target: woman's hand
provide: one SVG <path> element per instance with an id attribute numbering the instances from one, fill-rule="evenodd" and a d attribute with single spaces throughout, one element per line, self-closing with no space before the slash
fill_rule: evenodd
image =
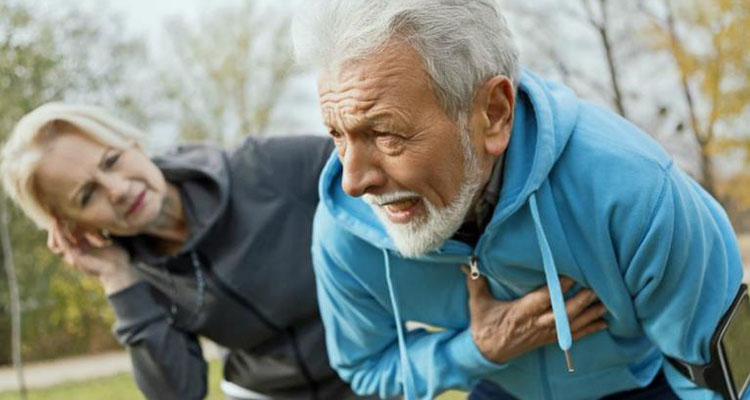
<path id="1" fill-rule="evenodd" d="M 130 286 L 137 282 L 137 278 L 131 270 L 129 254 L 121 247 L 112 243 L 101 235 L 79 230 L 69 230 L 57 220 L 48 232 L 48 248 L 54 253 L 63 257 L 64 261 L 78 271 L 98 278 L 107 294 L 111 294 Z"/>
<path id="2" fill-rule="evenodd" d="M 514 301 L 501 301 L 494 298 L 491 293 L 486 278 L 482 276 L 475 280 L 467 275 L 467 286 L 469 291 L 470 327 L 473 340 L 485 358 L 498 363 L 504 363 L 522 354 L 547 344 L 556 342 L 556 332 L 553 313 L 551 309 L 550 295 L 546 286 L 537 289 Z M 591 333 L 606 329 L 607 325 L 601 318 L 606 312 L 604 305 L 599 302 L 592 290 L 584 289 L 566 301 L 566 309 L 573 339 L 575 340 Z M 560 278 L 563 293 L 570 289 L 574 282 L 567 278 Z"/>

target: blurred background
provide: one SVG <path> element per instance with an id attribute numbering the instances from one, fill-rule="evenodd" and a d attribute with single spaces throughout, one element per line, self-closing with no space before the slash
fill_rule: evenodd
<path id="1" fill-rule="evenodd" d="M 4 140 L 20 117 L 42 103 L 55 100 L 99 104 L 150 133 L 150 151 L 158 152 L 179 141 L 210 140 L 230 147 L 246 135 L 325 133 L 318 111 L 314 73 L 294 64 L 288 27 L 296 2 L 237 0 L 116 0 L 86 1 L 0 0 L 0 140 Z M 606 106 L 638 125 L 666 147 L 680 164 L 723 204 L 735 226 L 747 266 L 750 262 L 750 42 L 750 0 L 504 0 L 504 7 L 521 49 L 524 66 L 570 85 L 581 97 Z M 127 360 L 110 333 L 113 318 L 98 283 L 67 268 L 45 248 L 46 234 L 35 229 L 4 196 L 0 202 L 0 241 L 4 267 L 0 284 L 0 399 L 126 399 L 141 398 L 127 374 L 106 378 L 98 377 L 127 371 Z M 210 365 L 214 382 L 220 367 L 216 361 Z M 69 380 L 86 380 L 90 382 L 73 384 Z M 212 388 L 212 398 L 221 398 Z"/>

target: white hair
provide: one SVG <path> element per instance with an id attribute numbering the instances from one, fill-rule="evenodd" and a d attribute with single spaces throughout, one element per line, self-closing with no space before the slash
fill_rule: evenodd
<path id="1" fill-rule="evenodd" d="M 299 62 L 319 67 L 332 67 L 377 53 L 394 38 L 405 40 L 421 56 L 426 70 L 432 81 L 434 91 L 447 115 L 455 119 L 470 112 L 476 90 L 492 76 L 501 75 L 508 77 L 516 88 L 519 80 L 518 50 L 496 0 L 311 0 L 296 15 L 292 29 L 296 55 Z"/>
<path id="2" fill-rule="evenodd" d="M 98 143 L 116 148 L 124 148 L 132 141 L 140 142 L 145 136 L 142 131 L 113 117 L 103 110 L 94 106 L 59 103 L 47 103 L 26 114 L 16 125 L 0 154 L 0 169 L 4 191 L 40 229 L 47 229 L 54 223 L 50 208 L 41 202 L 35 187 L 34 174 L 44 155 L 46 147 L 54 137 L 62 133 L 70 132 L 71 128 Z"/>

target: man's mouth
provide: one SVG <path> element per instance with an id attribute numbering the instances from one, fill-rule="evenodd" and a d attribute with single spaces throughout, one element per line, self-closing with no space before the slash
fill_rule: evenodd
<path id="1" fill-rule="evenodd" d="M 391 202 L 384 204 L 381 206 L 385 211 L 391 221 L 395 223 L 403 223 L 407 222 L 413 218 L 417 211 L 417 206 L 420 202 L 420 198 L 409 198 Z"/>
<path id="2" fill-rule="evenodd" d="M 126 217 L 132 215 L 142 207 L 146 193 L 146 189 L 144 188 L 136 197 L 131 206 L 127 211 L 125 215 Z"/>

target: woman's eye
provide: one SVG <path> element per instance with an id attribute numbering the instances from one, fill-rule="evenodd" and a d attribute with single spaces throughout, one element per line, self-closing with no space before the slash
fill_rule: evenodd
<path id="1" fill-rule="evenodd" d="M 330 130 L 329 133 L 332 138 L 337 139 L 341 138 L 342 136 L 338 131 L 334 130 Z"/>
<path id="2" fill-rule="evenodd" d="M 105 168 L 109 168 L 113 166 L 118 160 L 121 154 L 119 153 L 114 153 L 114 154 L 107 156 L 105 160 L 104 165 Z"/>
<path id="3" fill-rule="evenodd" d="M 93 195 L 94 190 L 93 185 L 87 185 L 83 190 L 83 192 L 81 196 L 81 205 L 82 207 L 87 205 L 91 199 Z"/>

